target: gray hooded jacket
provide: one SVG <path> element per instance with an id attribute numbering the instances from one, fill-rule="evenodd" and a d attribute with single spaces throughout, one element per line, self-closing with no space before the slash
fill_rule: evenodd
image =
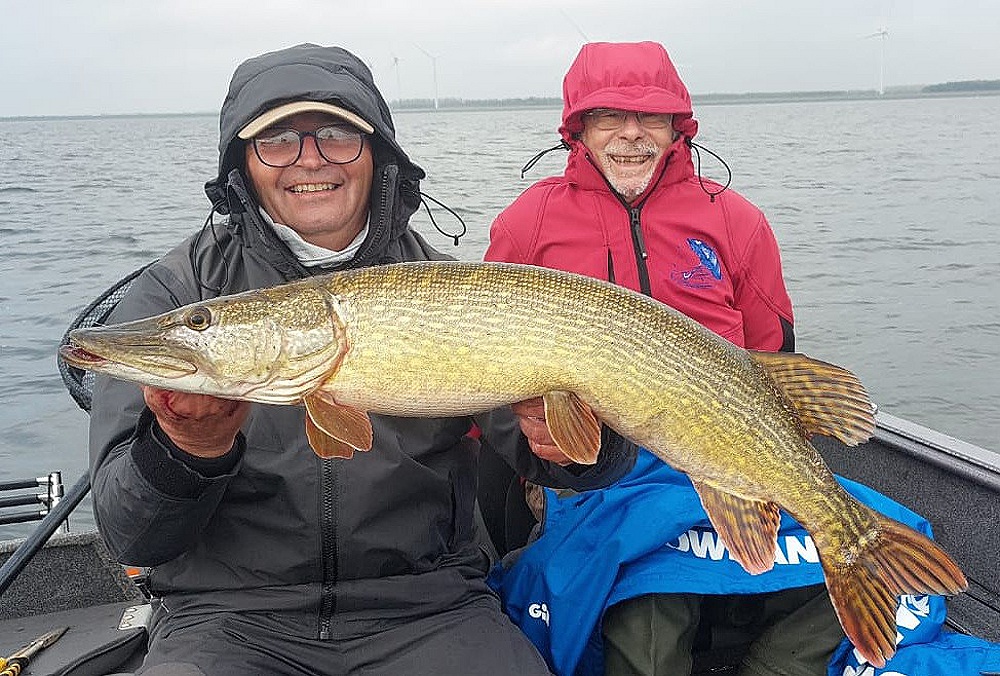
<path id="1" fill-rule="evenodd" d="M 113 554 L 124 563 L 152 567 L 149 585 L 171 611 L 166 620 L 219 611 L 258 611 L 282 614 L 290 632 L 323 638 L 338 614 L 356 612 L 370 618 L 432 613 L 491 593 L 483 582 L 489 563 L 482 549 L 474 515 L 478 442 L 468 436 L 471 418 L 414 419 L 373 416 L 374 447 L 350 460 L 322 460 L 312 452 L 305 437 L 303 411 L 300 407 L 255 405 L 233 450 L 220 460 L 199 460 L 181 452 L 159 431 L 136 386 L 99 377 L 94 393 L 91 428 L 91 471 L 97 523 Z M 235 133 L 261 112 L 290 98 L 331 101 L 360 115 L 376 128 L 371 140 L 375 156 L 369 235 L 349 266 L 444 258 L 407 225 L 419 202 L 418 186 L 423 174 L 396 143 L 390 114 L 365 65 L 345 50 L 303 45 L 251 59 L 238 68 L 222 108 L 219 174 L 205 186 L 214 209 L 230 217 L 190 237 L 142 273 L 109 320 L 114 323 L 153 315 L 208 297 L 272 285 L 316 273 L 303 267 L 257 213 L 257 204 L 242 172 L 243 145 Z M 477 419 L 485 437 L 520 475 L 542 484 L 584 489 L 609 483 L 627 471 L 634 453 L 623 448 L 603 451 L 598 465 L 579 474 L 540 460 L 529 451 L 508 408 Z"/>

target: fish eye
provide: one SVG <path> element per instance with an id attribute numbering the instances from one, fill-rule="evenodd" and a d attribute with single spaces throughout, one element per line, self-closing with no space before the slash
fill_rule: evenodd
<path id="1" fill-rule="evenodd" d="M 198 306 L 189 311 L 184 318 L 185 325 L 190 329 L 197 331 L 202 331 L 206 329 L 211 325 L 212 317 L 210 310 L 202 306 Z"/>

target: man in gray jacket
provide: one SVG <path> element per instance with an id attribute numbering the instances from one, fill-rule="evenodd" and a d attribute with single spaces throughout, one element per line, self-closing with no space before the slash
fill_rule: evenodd
<path id="1" fill-rule="evenodd" d="M 414 419 L 373 416 L 374 448 L 349 460 L 319 459 L 308 447 L 301 408 L 252 404 L 150 388 L 99 377 L 94 392 L 91 428 L 91 468 L 96 520 L 113 554 L 124 563 L 151 567 L 149 586 L 156 598 L 148 655 L 140 674 L 548 674 L 544 662 L 504 614 L 484 580 L 490 563 L 475 517 L 478 442 L 470 434 L 471 418 Z M 444 258 L 409 227 L 408 220 L 419 204 L 419 181 L 424 175 L 396 143 L 390 112 L 363 62 L 341 48 L 301 45 L 252 58 L 237 68 L 221 110 L 219 174 L 205 185 L 214 210 L 229 218 L 212 222 L 141 273 L 109 321 L 117 322 L 154 315 L 201 299 L 263 287 L 342 268 Z M 605 485 L 629 470 L 635 449 L 608 434 L 596 467 L 574 467 L 540 438 L 534 453 L 508 408 L 476 419 L 484 438 L 522 475 L 537 483 L 583 489 Z"/>

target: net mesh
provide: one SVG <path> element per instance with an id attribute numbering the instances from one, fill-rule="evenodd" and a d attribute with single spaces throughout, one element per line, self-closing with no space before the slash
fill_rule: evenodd
<path id="1" fill-rule="evenodd" d="M 60 346 L 68 344 L 70 332 L 76 329 L 103 325 L 109 315 L 126 293 L 136 278 L 148 265 L 134 271 L 111 286 L 86 307 L 70 325 L 60 341 Z M 69 365 L 60 357 L 58 361 L 60 374 L 69 393 L 80 408 L 90 413 L 94 379 L 94 373 Z"/>

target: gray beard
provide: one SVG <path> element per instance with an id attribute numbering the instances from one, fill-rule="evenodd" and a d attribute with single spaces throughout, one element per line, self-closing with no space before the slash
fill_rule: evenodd
<path id="1" fill-rule="evenodd" d="M 616 192 L 618 192 L 626 201 L 630 202 L 634 200 L 647 189 L 652 179 L 653 169 L 651 169 L 645 176 L 638 179 L 633 178 L 628 180 L 608 177 L 609 182 Z"/>
<path id="2" fill-rule="evenodd" d="M 647 172 L 641 176 L 622 177 L 617 174 L 618 166 L 610 159 L 610 155 L 627 155 L 648 154 L 654 157 L 658 149 L 654 142 L 648 141 L 642 141 L 635 143 L 613 142 L 608 144 L 603 150 L 600 159 L 604 174 L 612 188 L 622 196 L 626 201 L 631 202 L 644 192 L 651 182 L 656 166 L 652 162 Z"/>

